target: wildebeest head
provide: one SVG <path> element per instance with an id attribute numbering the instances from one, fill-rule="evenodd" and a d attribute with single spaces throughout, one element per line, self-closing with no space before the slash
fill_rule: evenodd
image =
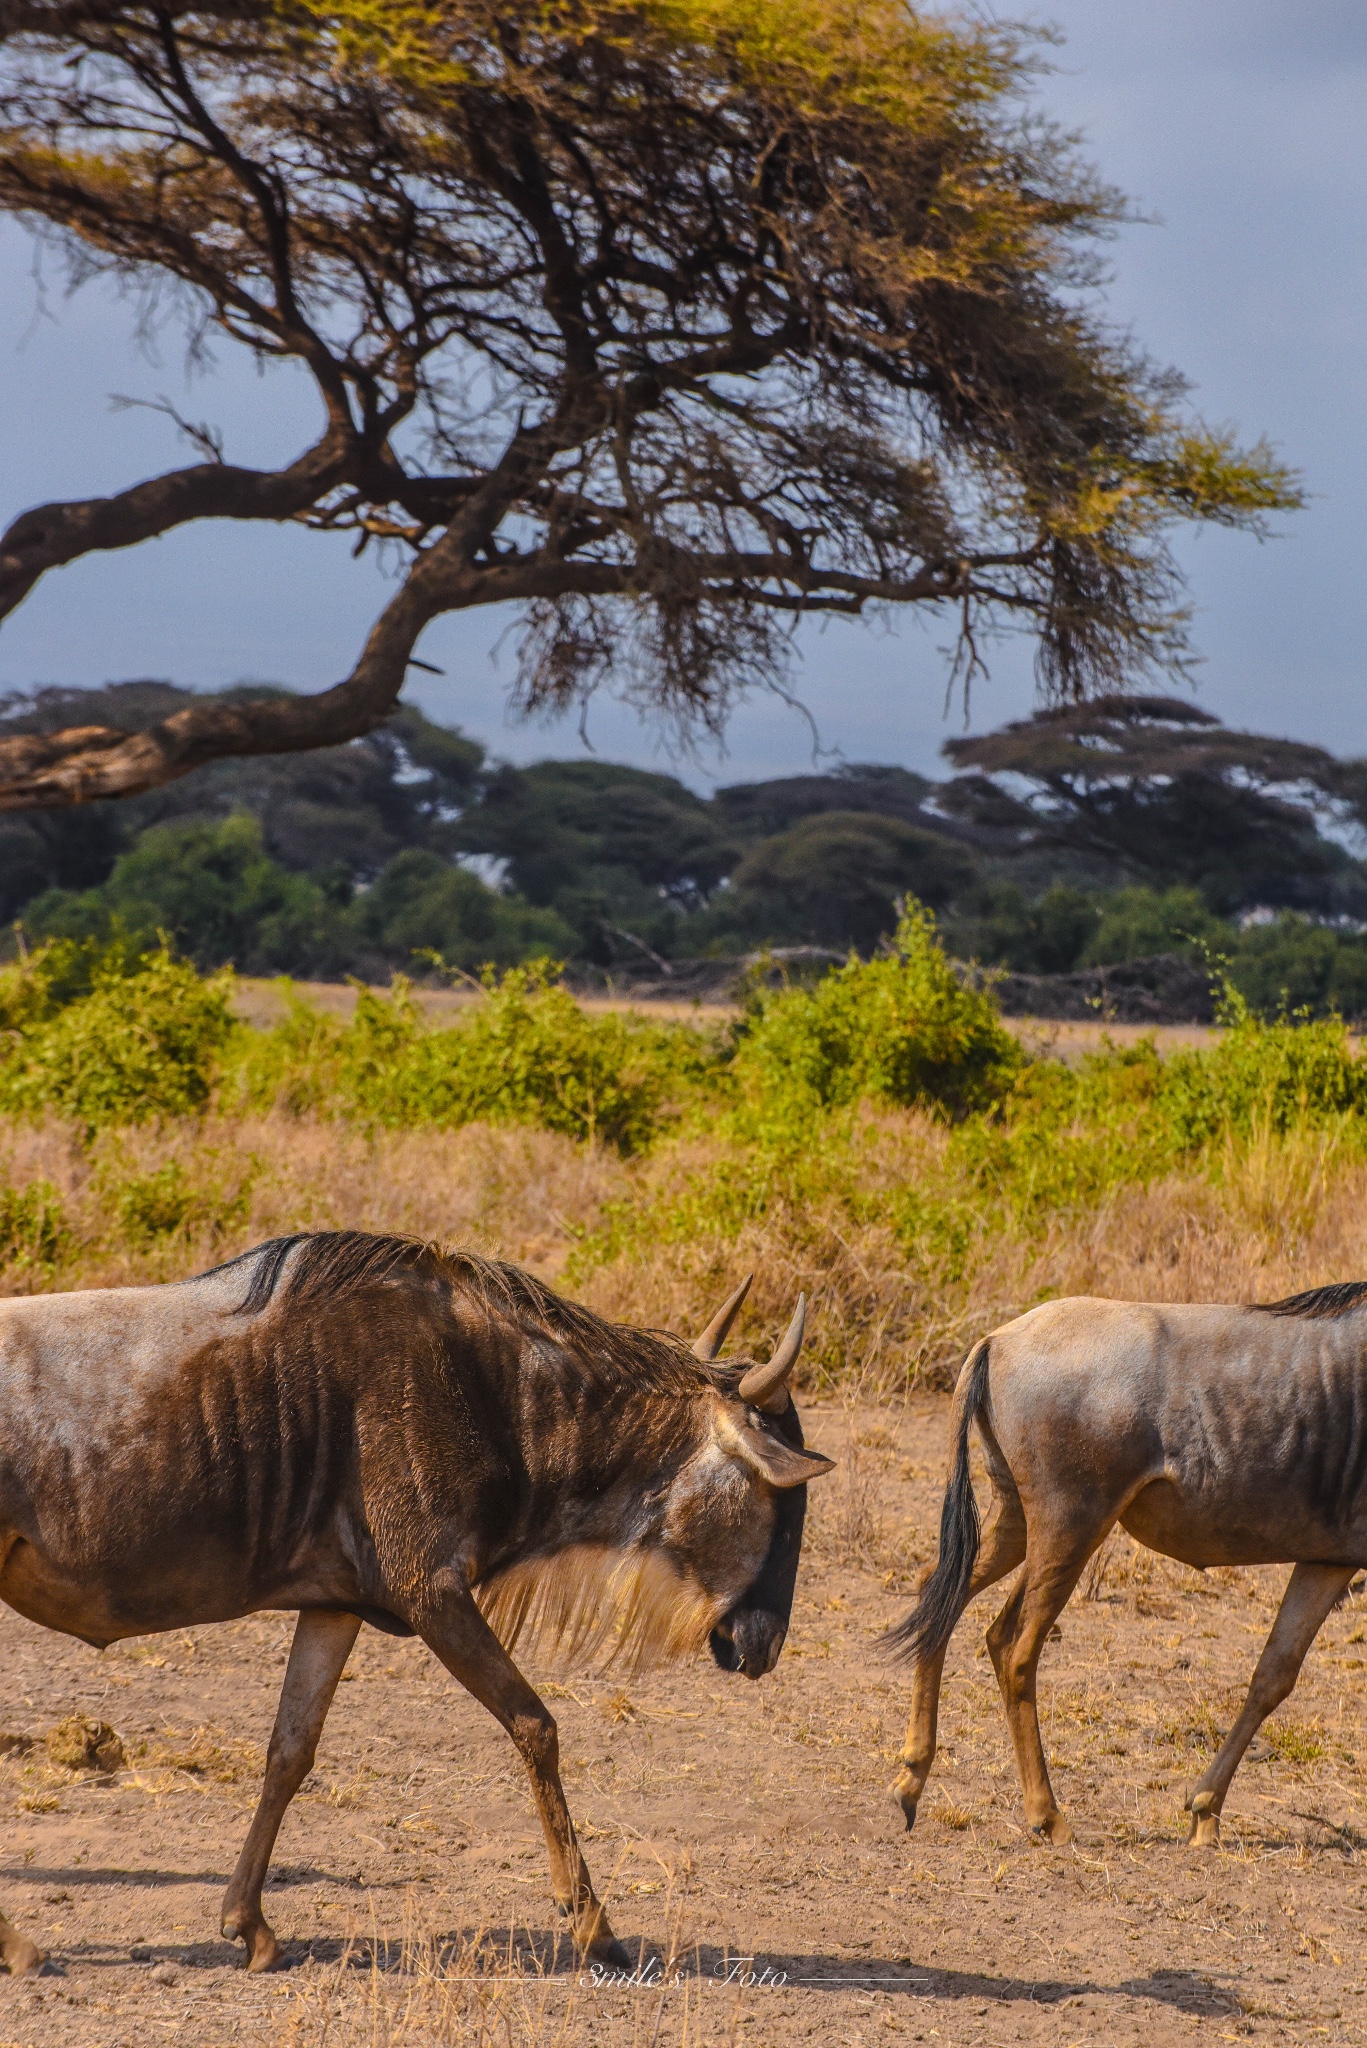
<path id="1" fill-rule="evenodd" d="M 744 1283 L 687 1353 L 656 1334 L 612 1327 L 517 1276 L 516 1287 L 536 1294 L 538 1339 L 518 1354 L 522 1388 L 536 1387 L 540 1404 L 523 1441 L 531 1470 L 535 1516 L 516 1546 L 476 1580 L 478 1603 L 508 1649 L 532 1639 L 542 1652 L 571 1662 L 603 1656 L 631 1667 L 688 1656 L 708 1642 L 720 1667 L 757 1678 L 773 1668 L 788 1630 L 809 1481 L 832 1469 L 832 1461 L 807 1450 L 787 1385 L 801 1347 L 805 1313 L 802 1301 L 773 1357 L 762 1363 L 716 1360 L 750 1284 Z"/>
<path id="2" fill-rule="evenodd" d="M 670 1488 L 664 1538 L 696 1579 L 727 1602 L 710 1632 L 710 1648 L 719 1667 L 757 1679 L 773 1669 L 786 1638 L 796 1581 L 808 1482 L 833 1469 L 833 1461 L 805 1449 L 800 1422 L 787 1385 L 801 1349 L 806 1305 L 801 1297 L 788 1330 L 769 1362 L 744 1364 L 733 1386 L 719 1386 L 712 1406 L 710 1435 Z M 715 1361 L 750 1286 L 748 1277 L 692 1347 L 705 1364 Z"/>

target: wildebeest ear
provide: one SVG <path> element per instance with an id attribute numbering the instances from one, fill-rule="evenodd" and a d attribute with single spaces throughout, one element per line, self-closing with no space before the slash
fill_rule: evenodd
<path id="1" fill-rule="evenodd" d="M 765 1430 L 747 1422 L 734 1426 L 727 1433 L 730 1444 L 748 1464 L 776 1488 L 785 1489 L 804 1484 L 834 1469 L 834 1461 L 820 1454 L 792 1446 Z"/>

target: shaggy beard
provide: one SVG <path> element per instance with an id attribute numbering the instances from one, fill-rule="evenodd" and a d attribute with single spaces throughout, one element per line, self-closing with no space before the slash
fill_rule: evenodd
<path id="1" fill-rule="evenodd" d="M 477 1604 L 509 1653 L 519 1646 L 559 1666 L 593 1664 L 601 1669 L 618 1668 L 634 1674 L 659 1663 L 679 1661 L 702 1651 L 726 1604 L 709 1596 L 655 1550 L 621 1552 L 601 1546 L 575 1545 L 552 1556 L 519 1562 L 476 1589 Z"/>

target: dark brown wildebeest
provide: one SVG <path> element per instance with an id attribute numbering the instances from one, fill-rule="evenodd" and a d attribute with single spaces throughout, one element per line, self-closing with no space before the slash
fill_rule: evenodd
<path id="1" fill-rule="evenodd" d="M 101 1648 L 122 1638 L 283 1608 L 299 1614 L 256 1813 L 223 1904 L 223 1932 L 245 1941 L 250 1969 L 270 1968 L 280 1951 L 261 1909 L 261 1889 L 284 1810 L 311 1767 L 326 1713 L 363 1620 L 399 1635 L 417 1634 L 510 1735 L 527 1765 L 549 1852 L 553 1889 L 581 1953 L 625 1962 L 591 1884 L 560 1786 L 556 1724 L 509 1654 L 521 1633 L 581 1656 L 611 1650 L 631 1661 L 711 1647 L 722 1667 L 758 1677 L 773 1667 L 789 1624 L 808 1482 L 831 1464 L 807 1450 L 786 1384 L 802 1344 L 803 1306 L 768 1364 L 715 1364 L 749 1282 L 740 1287 L 696 1344 L 608 1324 L 514 1268 L 409 1240 L 347 1232 L 277 1239 L 210 1273 L 176 1285 L 0 1301 L 0 1597 L 25 1617 Z M 0 1954 L 14 1972 L 38 1967 L 40 1951 L 0 1917 Z"/>
<path id="2" fill-rule="evenodd" d="M 1216 1845 L 1223 1803 L 1239 1762 L 1264 1718 L 1290 1694 L 1315 1634 L 1367 1557 L 1367 1282 L 1318 1289 L 1266 1306 L 1153 1305 L 1084 1298 L 1046 1302 L 978 1343 L 960 1373 L 952 1416 L 951 1472 L 943 1504 L 939 1558 L 913 1611 L 889 1638 L 915 1659 L 912 1708 L 895 1793 L 910 1828 L 935 1755 L 939 1689 L 947 1643 L 968 1601 L 1023 1563 L 1020 1581 L 987 1632 L 1033 1830 L 1061 1844 L 1072 1834 L 1054 1799 L 1040 1738 L 1035 1677 L 1041 1648 L 1088 1560 L 1117 1522 L 1145 1546 L 1197 1568 L 1290 1562 L 1294 1568 L 1240 1715 L 1217 1755 L 1187 1794 L 1193 1846 Z M 982 1544 L 967 1455 L 969 1431 L 976 1424 L 997 1510 Z"/>

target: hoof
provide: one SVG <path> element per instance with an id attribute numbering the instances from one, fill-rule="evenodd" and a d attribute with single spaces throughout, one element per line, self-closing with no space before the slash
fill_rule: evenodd
<path id="1" fill-rule="evenodd" d="M 583 1959 L 616 1969 L 632 1969 L 632 1958 L 613 1933 L 604 1908 L 595 1901 L 587 1909 L 583 1910 L 573 1930 L 575 1944 Z"/>
<path id="2" fill-rule="evenodd" d="M 585 1960 L 611 1969 L 629 1972 L 635 1967 L 632 1957 L 621 1941 L 614 1936 L 609 1935 L 593 1943 L 585 1952 Z"/>
<path id="3" fill-rule="evenodd" d="M 1220 1835 L 1220 1815 L 1214 1808 L 1214 1794 L 1209 1792 L 1197 1793 L 1187 1804 L 1191 1815 L 1191 1826 L 1187 1841 L 1188 1848 L 1218 1848 Z"/>
<path id="4" fill-rule="evenodd" d="M 3 1962 L 14 1977 L 38 1974 L 42 1970 L 47 1960 L 46 1954 L 25 1937 L 16 1935 L 5 1943 L 3 1949 Z"/>
<path id="5" fill-rule="evenodd" d="M 279 1967 L 283 1961 L 283 1952 L 271 1928 L 262 1918 L 253 1924 L 241 1926 L 224 1922 L 221 1931 L 226 1939 L 242 1941 L 247 1951 L 246 1968 L 249 1973 L 263 1973 Z"/>
<path id="6" fill-rule="evenodd" d="M 1073 1839 L 1073 1831 L 1070 1823 L 1061 1812 L 1056 1811 L 1040 1822 L 1031 1824 L 1031 1831 L 1037 1838 L 1048 1841 L 1052 1846 L 1061 1847 L 1068 1845 Z"/>
<path id="7" fill-rule="evenodd" d="M 919 1800 L 919 1789 L 913 1791 L 903 1775 L 894 1784 L 891 1789 L 891 1794 L 904 1816 L 906 1832 L 912 1832 L 917 1815 Z"/>

